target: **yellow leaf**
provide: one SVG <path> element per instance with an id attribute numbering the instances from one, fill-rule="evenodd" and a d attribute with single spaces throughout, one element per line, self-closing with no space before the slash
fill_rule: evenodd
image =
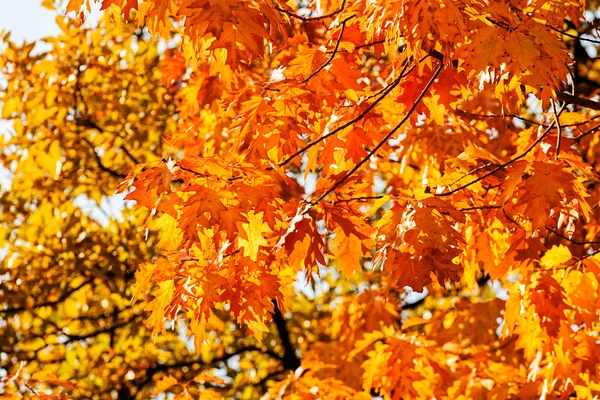
<path id="1" fill-rule="evenodd" d="M 439 125 L 444 125 L 445 121 L 445 115 L 448 113 L 443 105 L 438 104 L 438 101 L 441 95 L 433 95 L 429 97 L 423 98 L 423 104 L 429 109 L 430 113 L 429 120 L 434 122 Z"/>
<path id="2" fill-rule="evenodd" d="M 390 196 L 388 195 L 383 195 L 381 198 L 376 200 L 373 204 L 369 210 L 365 215 L 365 217 L 369 217 L 376 213 L 376 212 L 388 202 L 390 201 Z"/>
<path id="3" fill-rule="evenodd" d="M 563 125 L 568 125 L 572 124 L 581 123 L 587 121 L 588 119 L 587 115 L 585 113 L 577 112 L 563 112 L 560 116 L 560 123 Z"/>
<path id="4" fill-rule="evenodd" d="M 262 220 L 264 212 L 260 212 L 256 215 L 253 210 L 247 214 L 243 214 L 248 218 L 248 223 L 241 223 L 242 229 L 245 234 L 246 238 L 239 237 L 238 242 L 239 246 L 244 248 L 244 256 L 247 256 L 256 262 L 258 255 L 259 247 L 269 245 L 263 234 L 272 232 L 271 230 Z"/>
<path id="5" fill-rule="evenodd" d="M 52 11 L 57 9 L 56 8 L 54 2 L 54 0 L 43 0 L 41 4 L 41 6 L 47 9 Z"/>
<path id="6" fill-rule="evenodd" d="M 68 317 L 72 318 L 76 318 L 79 317 L 79 307 L 77 301 L 71 297 L 70 297 L 65 300 L 64 306 L 65 308 L 65 313 Z"/>
<path id="7" fill-rule="evenodd" d="M 67 5 L 66 10 L 67 13 L 73 11 L 76 13 L 80 13 L 82 6 L 83 8 L 84 4 L 88 12 L 91 10 L 89 0 L 70 0 Z"/>
<path id="8" fill-rule="evenodd" d="M 361 257 L 365 256 L 362 242 L 358 237 L 352 234 L 348 236 L 336 233 L 336 235 L 331 242 L 331 253 L 339 259 L 339 269 L 348 275 L 352 274 L 354 271 L 359 270 L 361 265 L 360 262 Z"/>
<path id="9" fill-rule="evenodd" d="M 152 277 L 156 268 L 156 264 L 152 263 L 144 263 L 140 265 L 139 270 L 135 274 L 136 281 L 135 282 L 132 303 L 135 303 L 140 297 L 145 295 L 149 284 Z"/>
<path id="10" fill-rule="evenodd" d="M 221 385 L 225 385 L 226 383 L 223 379 L 216 377 L 211 373 L 207 371 L 204 371 L 194 377 L 194 381 L 200 383 L 207 383 L 205 382 L 213 383 Z"/>
<path id="11" fill-rule="evenodd" d="M 179 229 L 177 220 L 168 214 L 164 213 L 158 218 L 153 220 L 149 225 L 149 229 L 155 231 L 159 231 L 159 240 L 156 247 L 169 251 L 177 249 L 183 236 L 181 229 Z"/>
<path id="12" fill-rule="evenodd" d="M 15 112 L 19 111 L 19 110 L 22 106 L 21 99 L 19 98 L 14 97 L 12 98 L 7 99 L 9 100 L 4 100 L 4 103 L 2 107 L 2 118 L 5 119 L 9 119 L 12 113 Z"/>
<path id="13" fill-rule="evenodd" d="M 49 370 L 41 370 L 34 373 L 31 378 L 32 381 L 36 381 L 43 382 L 49 384 L 63 387 L 71 389 L 75 389 L 78 387 L 74 383 L 61 379 L 53 372 Z"/>
<path id="14" fill-rule="evenodd" d="M 41 152 L 37 155 L 36 160 L 42 169 L 49 174 L 53 178 L 57 177 L 57 176 L 60 171 L 61 150 L 60 143 L 54 139 L 51 143 L 46 152 Z"/>
<path id="15" fill-rule="evenodd" d="M 156 297 L 146 306 L 146 310 L 151 310 L 151 314 L 146 322 L 146 326 L 153 328 L 152 334 L 155 335 L 159 332 L 165 332 L 164 321 L 165 313 L 165 309 L 170 303 L 173 297 L 175 284 L 173 280 L 169 280 L 158 283 L 159 289 L 152 294 Z"/>
<path id="16" fill-rule="evenodd" d="M 345 95 L 346 97 L 354 102 L 358 102 L 359 99 L 355 90 L 349 89 L 348 89 L 345 91 Z"/>
<path id="17" fill-rule="evenodd" d="M 571 260 L 572 256 L 569 250 L 566 246 L 562 245 L 558 246 L 554 245 L 551 249 L 547 251 L 541 259 L 541 265 L 547 269 L 552 269 L 560 266 Z"/>
<path id="18" fill-rule="evenodd" d="M 154 390 L 151 395 L 153 397 L 166 391 L 172 387 L 178 384 L 177 379 L 170 375 L 168 375 L 156 382 L 156 386 Z"/>

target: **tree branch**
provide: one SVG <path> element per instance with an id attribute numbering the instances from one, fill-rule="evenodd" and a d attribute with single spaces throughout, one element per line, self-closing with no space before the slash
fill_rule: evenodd
<path id="1" fill-rule="evenodd" d="M 444 193 L 435 194 L 435 196 L 440 197 L 444 197 L 449 196 L 469 187 L 474 184 L 494 174 L 500 170 L 515 162 L 524 157 L 538 145 L 550 132 L 558 119 L 556 119 L 554 123 L 548 126 L 539 138 L 532 143 L 524 152 L 519 155 L 500 165 L 476 179 L 466 184 L 454 189 Z M 560 109 L 557 113 L 557 118 L 562 113 L 565 107 L 566 102 Z"/>
<path id="2" fill-rule="evenodd" d="M 546 24 L 547 27 L 552 30 L 556 32 L 571 38 L 589 42 L 597 44 L 600 44 L 600 40 L 591 39 L 580 36 L 574 35 L 557 28 L 554 27 L 550 25 Z"/>
<path id="3" fill-rule="evenodd" d="M 546 229 L 557 236 L 574 244 L 577 245 L 581 246 L 595 244 L 600 244 L 600 241 L 578 241 L 571 239 L 557 231 L 549 227 L 546 227 Z"/>
<path id="4" fill-rule="evenodd" d="M 354 168 L 347 173 L 329 189 L 324 193 L 315 201 L 311 202 L 313 205 L 318 203 L 328 195 L 336 190 L 340 186 L 363 165 L 399 130 L 410 117 L 440 73 L 443 68 L 443 63 L 441 63 L 427 84 L 402 120 L 392 129 L 384 137 L 360 162 L 356 164 Z"/>
<path id="5" fill-rule="evenodd" d="M 469 117 L 486 118 L 513 118 L 518 119 L 522 121 L 536 125 L 540 125 L 545 126 L 545 125 L 539 122 L 514 114 L 501 114 L 503 115 L 495 114 L 488 114 L 472 113 L 457 109 L 455 111 L 457 114 Z"/>
<path id="6" fill-rule="evenodd" d="M 557 95 L 557 99 L 564 102 L 571 104 L 578 105 L 585 108 L 596 110 L 600 110 L 600 102 L 595 101 L 587 99 L 560 92 Z"/>
<path id="7" fill-rule="evenodd" d="M 284 349 L 284 355 L 282 359 L 283 365 L 284 368 L 293 371 L 300 367 L 301 363 L 300 359 L 296 355 L 294 347 L 291 342 L 285 319 L 278 307 L 276 302 L 274 300 L 273 305 L 274 305 L 273 320 L 277 328 L 282 345 Z"/>
<path id="8" fill-rule="evenodd" d="M 283 161 L 278 164 L 279 168 L 287 165 L 292 160 L 303 153 L 319 143 L 352 125 L 363 118 L 379 103 L 399 84 L 402 78 L 414 70 L 416 66 L 411 67 L 407 72 L 408 61 L 403 68 L 398 78 L 385 88 L 380 97 L 371 104 L 362 112 L 356 117 L 344 124 L 325 135 L 303 147 Z"/>
<path id="9" fill-rule="evenodd" d="M 289 10 L 284 9 L 278 6 L 275 7 L 276 10 L 289 16 L 296 19 L 300 20 L 304 22 L 315 21 L 332 18 L 340 13 L 344 10 L 347 0 L 343 0 L 343 1 L 339 9 L 336 10 L 329 14 L 316 17 L 304 17 L 300 16 Z"/>
<path id="10" fill-rule="evenodd" d="M 557 113 L 556 106 L 556 102 L 553 100 L 551 100 L 552 104 L 552 108 L 554 116 L 554 122 L 556 126 L 557 130 L 557 139 L 555 155 L 555 159 L 558 159 L 560 152 L 560 148 L 562 137 L 562 130 Z"/>
<path id="11" fill-rule="evenodd" d="M 196 358 L 169 364 L 157 364 L 145 370 L 145 378 L 139 387 L 143 387 L 149 383 L 155 374 L 159 372 L 191 366 L 195 364 L 200 364 L 205 368 L 221 362 L 226 362 L 233 357 L 248 352 L 258 352 L 269 355 L 270 357 L 282 362 L 285 365 L 283 358 L 274 352 L 267 349 L 265 350 L 256 346 L 250 346 L 237 349 L 231 353 L 227 353 L 219 357 L 214 358 L 208 362 L 204 362 L 200 359 Z"/>
<path id="12" fill-rule="evenodd" d="M 0 310 L 0 314 L 12 314 L 16 313 L 30 309 L 34 309 L 47 306 L 52 306 L 60 303 L 64 301 L 71 295 L 75 292 L 92 282 L 94 278 L 92 278 L 85 281 L 79 285 L 67 291 L 60 296 L 57 300 L 53 301 L 49 301 L 41 303 L 36 304 L 31 307 L 23 306 L 4 309 Z"/>
<path id="13" fill-rule="evenodd" d="M 580 135 L 573 139 L 574 142 L 578 142 L 579 141 L 583 138 L 589 135 L 594 133 L 600 128 L 600 124 L 598 124 L 596 125 L 588 130 L 588 131 L 581 133 Z"/>
<path id="14" fill-rule="evenodd" d="M 341 28 L 340 33 L 336 42 L 336 44 L 332 53 L 328 60 L 312 73 L 304 80 L 300 83 L 306 83 L 315 76 L 333 61 L 337 53 L 346 27 L 346 23 L 352 18 L 354 17 L 354 14 L 341 22 Z"/>
<path id="15" fill-rule="evenodd" d="M 112 176 L 123 179 L 126 178 L 126 175 L 120 173 L 105 166 L 100 155 L 96 152 L 94 144 L 88 139 L 82 136 L 82 140 L 89 146 L 99 168 L 103 171 L 108 173 Z"/>
<path id="16" fill-rule="evenodd" d="M 85 127 L 96 130 L 102 134 L 106 133 L 107 131 L 89 118 L 90 117 L 85 117 L 80 120 L 79 125 Z M 135 165 L 139 164 L 139 160 L 135 157 L 132 154 L 125 145 L 118 146 Z M 112 134 L 121 138 L 122 139 L 126 139 L 114 132 L 108 132 L 108 133 Z"/>

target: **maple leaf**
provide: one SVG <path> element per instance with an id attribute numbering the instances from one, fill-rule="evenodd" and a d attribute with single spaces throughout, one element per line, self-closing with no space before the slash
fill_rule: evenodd
<path id="1" fill-rule="evenodd" d="M 538 229 L 544 230 L 546 222 L 549 218 L 550 210 L 560 206 L 562 201 L 569 198 L 577 198 L 583 205 L 587 202 L 576 191 L 573 184 L 574 176 L 569 173 L 564 171 L 564 167 L 558 164 L 543 162 L 535 162 L 533 165 L 533 172 L 531 177 L 526 180 L 522 186 L 525 193 L 517 202 L 517 206 L 522 205 L 524 207 L 526 215 L 530 215 L 533 223 L 532 228 L 534 231 Z"/>
<path id="2" fill-rule="evenodd" d="M 554 246 L 546 252 L 540 261 L 542 266 L 548 269 L 552 269 L 562 265 L 566 263 L 573 258 L 569 249 L 565 246 L 560 246 Z"/>
<path id="3" fill-rule="evenodd" d="M 363 257 L 371 257 L 371 251 L 370 247 L 374 243 L 372 238 L 374 231 L 370 226 L 363 222 L 357 214 L 348 209 L 327 207 L 325 208 L 326 218 L 326 222 L 330 227 L 334 227 L 333 232 L 335 235 L 330 246 L 330 251 L 335 258 L 339 259 L 340 263 L 340 267 L 345 273 L 350 274 L 360 268 L 360 259 Z"/>
<path id="4" fill-rule="evenodd" d="M 384 260 L 384 270 L 389 272 L 394 286 L 401 287 L 407 286 L 419 291 L 423 289 L 425 284 L 431 281 L 432 274 L 437 275 L 438 280 L 442 285 L 446 280 L 455 281 L 459 279 L 460 267 L 453 262 L 454 258 L 459 255 L 462 239 L 458 233 L 451 225 L 455 222 L 452 217 L 461 222 L 463 216 L 448 204 L 436 198 L 428 198 L 414 205 L 408 204 L 404 207 L 400 204 L 392 209 L 396 213 L 400 214 L 394 235 L 390 236 L 393 241 L 382 247 L 377 258 Z M 391 218 L 393 212 L 386 214 Z"/>
<path id="5" fill-rule="evenodd" d="M 557 336 L 561 323 L 565 318 L 565 312 L 571 308 L 565 302 L 564 289 L 551 277 L 545 274 L 541 276 L 530 298 L 532 303 L 535 307 L 536 311 L 541 317 L 541 325 L 547 331 L 550 336 Z"/>
<path id="6" fill-rule="evenodd" d="M 185 193 L 189 196 L 181 210 L 181 215 L 179 219 L 179 227 L 188 239 L 195 241 L 197 237 L 198 226 L 209 227 L 215 222 L 222 212 L 226 212 L 227 208 L 223 204 L 220 197 L 217 192 L 200 185 L 191 185 L 185 189 Z"/>
<path id="7" fill-rule="evenodd" d="M 158 288 L 153 293 L 154 299 L 150 302 L 149 302 L 145 308 L 152 312 L 146 322 L 146 325 L 152 329 L 152 334 L 156 335 L 160 332 L 165 333 L 165 326 L 164 322 L 165 318 L 165 313 L 167 306 L 171 303 L 175 290 L 175 285 L 174 280 L 171 279 L 164 281 L 158 283 Z"/>
<path id="8" fill-rule="evenodd" d="M 71 0 L 67 3 L 66 12 L 68 13 L 74 10 L 76 14 L 79 14 L 82 8 L 85 8 L 89 12 L 91 9 L 89 0 Z"/>
<path id="9" fill-rule="evenodd" d="M 258 0 L 70 0 L 55 34 L 42 45 L 15 42 L 2 34 L 0 114 L 12 126 L 1 140 L 0 163 L 7 172 L 0 201 L 2 343 L 5 397 L 66 398 L 168 396 L 180 399 L 233 397 L 266 398 L 392 398 L 592 398 L 599 395 L 597 325 L 600 306 L 599 129 L 595 82 L 600 74 L 593 28 L 600 22 L 590 3 L 535 0 L 524 5 L 502 1 L 431 2 L 322 0 L 305 2 Z M 80 25 L 95 1 L 104 11 L 96 24 Z M 115 188 L 132 202 L 113 199 Z M 166 331 L 166 319 L 176 331 Z M 67 374 L 77 365 L 77 377 Z"/>
<path id="10" fill-rule="evenodd" d="M 103 0 L 100 10 L 104 10 L 108 8 L 113 5 L 114 5 L 121 9 L 125 17 L 126 18 L 130 18 L 131 10 L 133 9 L 137 9 L 138 5 L 138 0 Z"/>
<path id="11" fill-rule="evenodd" d="M 287 231 L 281 237 L 275 248 L 285 248 L 284 256 L 288 259 L 294 270 L 308 269 L 318 272 L 318 265 L 325 265 L 324 251 L 325 249 L 325 241 L 319 233 L 313 219 L 307 215 L 299 214 L 293 218 Z"/>
<path id="12" fill-rule="evenodd" d="M 253 261 L 257 260 L 261 245 L 262 246 L 267 246 L 269 242 L 266 239 L 263 234 L 272 232 L 271 230 L 262 220 L 264 213 L 262 212 L 255 214 L 253 210 L 248 213 L 243 214 L 247 219 L 248 223 L 239 222 L 237 223 L 240 230 L 240 235 L 238 239 L 238 246 L 244 248 L 244 256 L 250 257 Z"/>
<path id="13" fill-rule="evenodd" d="M 156 206 L 160 195 L 171 191 L 170 183 L 174 180 L 172 173 L 166 164 L 162 164 L 158 166 L 142 172 L 133 178 L 129 178 L 134 180 L 131 184 L 135 189 L 124 198 L 127 200 L 132 200 L 136 202 L 136 207 L 144 207 L 152 209 Z M 127 187 L 124 185 L 120 189 L 121 192 Z"/>

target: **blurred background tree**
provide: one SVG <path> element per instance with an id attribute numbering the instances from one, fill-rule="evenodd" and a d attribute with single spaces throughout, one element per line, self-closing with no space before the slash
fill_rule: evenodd
<path id="1" fill-rule="evenodd" d="M 41 51 L 32 43 L 17 44 L 5 33 L 0 58 L 2 117 L 13 125 L 4 135 L 0 161 L 10 176 L 0 193 L 2 262 L 0 266 L 0 386 L 6 397 L 145 399 L 166 391 L 179 398 L 274 398 L 296 392 L 305 398 L 369 398 L 373 396 L 439 398 L 534 398 L 547 389 L 542 379 L 530 379 L 539 348 L 536 335 L 557 325 L 566 330 L 571 319 L 542 321 L 532 313 L 510 327 L 515 335 L 501 335 L 508 311 L 518 314 L 517 303 L 507 303 L 507 288 L 515 299 L 521 300 L 515 276 L 492 270 L 509 249 L 508 242 L 526 224 L 498 211 L 489 230 L 463 232 L 473 251 L 465 263 L 465 275 L 450 288 L 431 282 L 421 294 L 393 286 L 395 277 L 373 267 L 373 260 L 353 256 L 359 267 L 353 274 L 339 273 L 336 257 L 305 266 L 289 294 L 289 309 L 284 313 L 273 303 L 273 319 L 260 342 L 229 312 L 231 304 L 220 304 L 201 344 L 194 346 L 185 314 L 156 338 L 145 322 L 150 315 L 151 292 L 170 270 L 169 265 L 149 272 L 145 267 L 163 262 L 159 230 L 169 228 L 146 207 L 137 207 L 113 194 L 132 169 L 137 175 L 186 157 L 244 155 L 251 161 L 269 159 L 253 129 L 277 130 L 299 123 L 289 116 L 271 125 L 260 118 L 273 112 L 293 113 L 279 104 L 248 116 L 254 123 L 250 130 L 238 118 L 256 98 L 280 91 L 276 70 L 291 60 L 304 85 L 314 71 L 305 77 L 296 46 L 317 47 L 330 41 L 325 24 L 295 17 L 284 32 L 294 43 L 277 54 L 252 58 L 226 79 L 218 79 L 203 50 L 193 66 L 190 48 L 181 45 L 186 33 L 179 25 L 167 30 L 167 40 L 153 39 L 147 26 L 128 23 L 109 10 L 93 28 L 82 28 L 76 20 L 58 16 L 59 35 L 47 38 Z M 386 162 L 365 177 L 394 188 L 418 188 L 430 193 L 420 182 L 441 178 L 445 161 L 462 153 L 467 137 L 475 138 L 506 158 L 533 136 L 519 136 L 528 128 L 553 121 L 541 117 L 539 103 L 518 104 L 517 114 L 504 114 L 499 100 L 485 92 L 473 102 L 466 101 L 436 128 L 432 117 L 407 134 L 406 146 L 388 146 Z M 597 342 L 591 340 L 598 331 L 597 273 L 599 244 L 596 207 L 589 222 L 578 221 L 578 236 L 566 238 L 561 232 L 549 232 L 543 240 L 547 257 L 526 261 L 542 270 L 565 269 L 572 255 L 586 261 L 565 278 L 570 304 L 578 307 L 588 300 L 576 296 L 583 288 L 589 292 L 589 315 L 573 317 L 583 328 L 571 336 L 574 378 L 561 369 L 557 374 L 567 378 L 551 396 L 598 394 Z M 561 98 L 570 104 L 564 123 L 572 129 L 564 137 L 592 169 L 580 168 L 592 177 L 599 172 L 600 143 L 597 132 L 599 67 L 595 4 L 586 23 L 574 24 L 567 19 L 555 33 L 567 45 L 574 62 L 569 66 L 573 85 L 566 84 Z M 361 94 L 370 100 L 387 90 L 382 84 L 399 67 L 396 53 L 386 55 L 380 46 L 384 39 L 363 46 L 340 46 L 345 62 L 359 64 L 349 71 L 370 76 L 374 87 Z M 285 176 L 297 184 L 280 184 L 281 204 L 305 195 L 323 166 L 310 171 L 306 160 L 286 166 Z M 357 92 L 329 90 L 341 77 L 322 67 L 322 91 L 282 91 L 293 99 L 332 96 L 318 105 L 350 102 Z M 416 82 L 393 101 L 383 102 L 382 115 L 398 116 L 397 103 L 413 104 Z M 485 218 L 478 213 L 499 209 L 482 201 L 497 196 L 490 184 L 479 207 L 461 206 L 472 221 Z M 295 152 L 303 143 L 297 130 L 279 145 L 274 152 Z M 600 200 L 593 178 L 586 182 L 590 205 Z M 390 235 L 402 221 L 398 218 L 377 227 Z M 366 219 L 375 226 L 382 220 L 384 211 L 377 208 Z M 542 280 L 536 293 L 555 293 L 551 284 Z M 420 218 L 433 215 L 438 203 L 420 209 Z M 229 127 L 239 133 L 241 144 L 231 145 Z M 568 247 L 569 257 L 549 252 L 556 246 Z M 335 205 L 359 210 L 362 205 L 342 200 Z M 180 178 L 166 183 L 180 189 L 190 183 Z M 487 241 L 503 244 L 495 257 Z M 450 229 L 441 216 L 430 225 Z M 405 161 L 403 152 L 409 147 L 419 149 Z M 544 345 L 552 346 L 562 339 L 552 337 Z M 373 117 L 371 129 L 385 124 Z M 361 36 L 349 28 L 351 41 Z M 218 175 L 220 164 L 207 166 Z M 370 201 L 384 192 L 364 196 Z M 449 258 L 440 252 L 430 258 Z M 303 37 L 293 35 L 302 26 Z M 358 48 L 362 57 L 350 56 Z M 336 151 L 347 149 L 338 142 Z M 539 150 L 534 157 L 546 158 Z"/>

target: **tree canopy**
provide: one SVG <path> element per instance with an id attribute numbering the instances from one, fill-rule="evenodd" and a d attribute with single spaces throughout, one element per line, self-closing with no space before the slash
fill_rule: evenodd
<path id="1" fill-rule="evenodd" d="M 0 114 L 12 126 L 4 132 L 0 160 L 5 176 L 0 194 L 0 393 L 0 398 L 351 399 L 538 399 L 595 398 L 600 396 L 600 70 L 597 3 L 572 0 L 307 0 L 68 0 L 63 3 L 44 0 L 43 5 L 56 11 L 60 34 L 37 43 L 15 43 L 5 31 L 0 46 Z M 97 24 L 85 21 L 95 1 L 104 12 Z"/>

